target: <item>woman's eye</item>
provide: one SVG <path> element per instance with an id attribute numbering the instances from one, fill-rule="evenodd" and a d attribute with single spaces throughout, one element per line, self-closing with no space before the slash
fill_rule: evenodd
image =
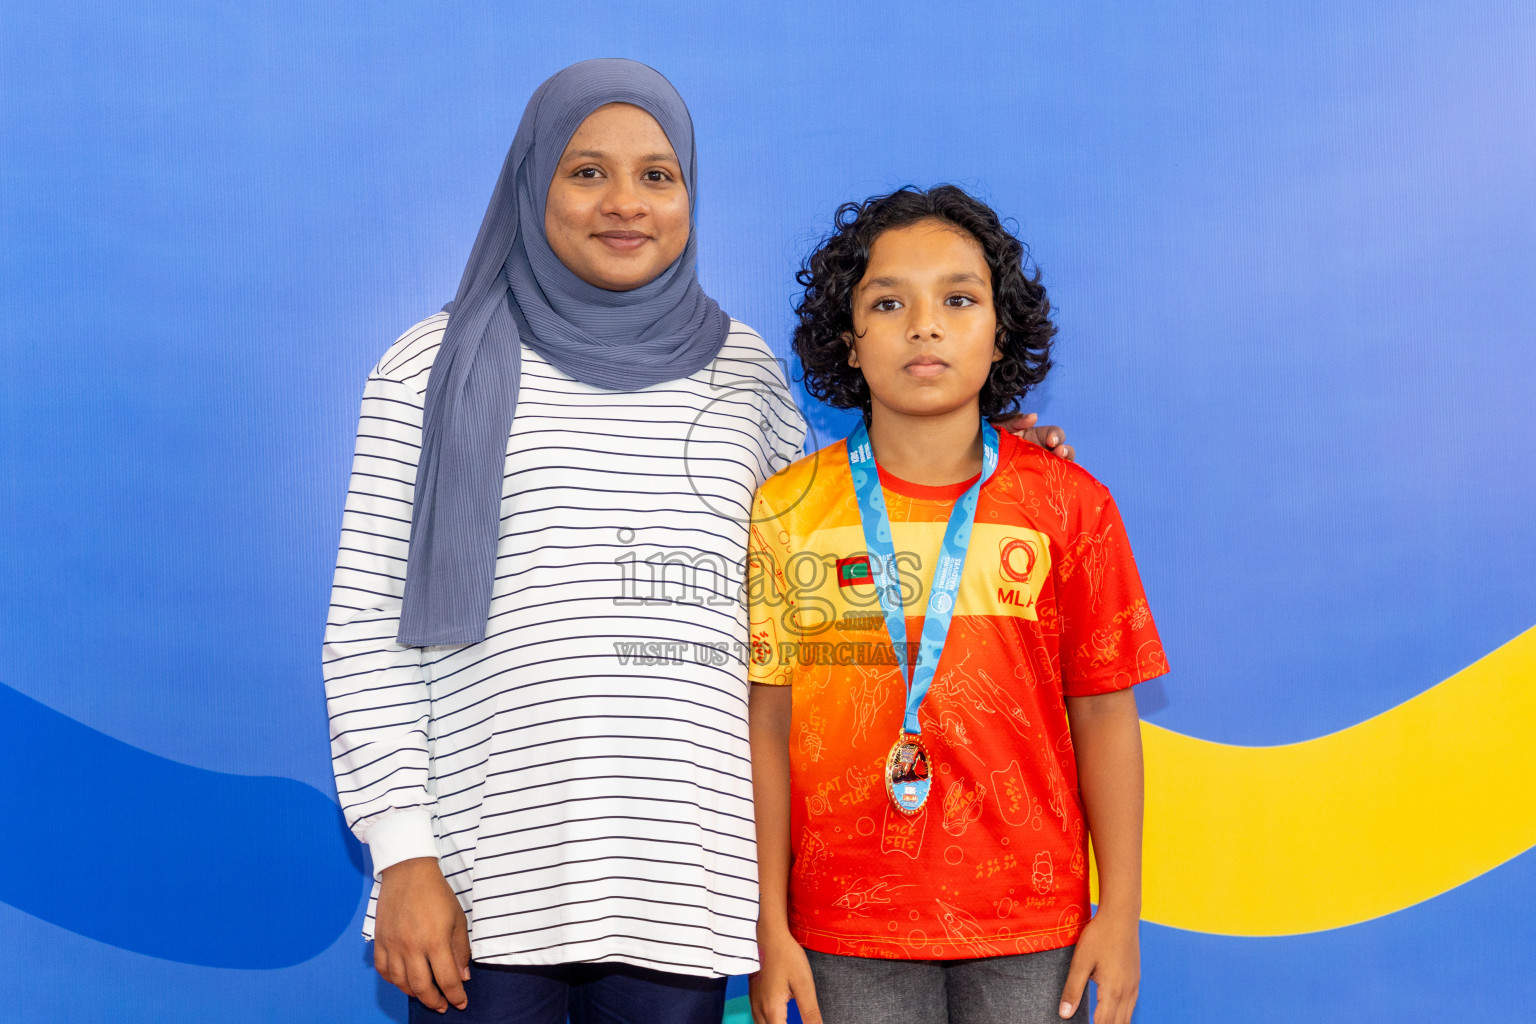
<path id="1" fill-rule="evenodd" d="M 599 176 L 600 172 L 598 168 L 590 166 L 586 166 L 578 169 L 573 173 L 572 177 L 585 178 L 594 178 Z"/>
<path id="2" fill-rule="evenodd" d="M 653 169 L 645 173 L 645 179 L 654 182 L 663 182 L 671 180 L 670 175 L 663 171 Z"/>

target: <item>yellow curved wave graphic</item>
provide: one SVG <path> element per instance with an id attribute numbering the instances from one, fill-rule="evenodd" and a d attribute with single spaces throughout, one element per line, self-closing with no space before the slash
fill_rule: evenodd
<path id="1" fill-rule="evenodd" d="M 1448 891 L 1536 846 L 1536 629 L 1532 629 L 1425 692 L 1354 727 L 1304 742 L 1272 747 L 1242 747 L 1203 741 L 1143 722 L 1147 781 L 1143 919 L 1187 930 L 1241 936 L 1288 935 L 1335 928 L 1383 916 Z"/>

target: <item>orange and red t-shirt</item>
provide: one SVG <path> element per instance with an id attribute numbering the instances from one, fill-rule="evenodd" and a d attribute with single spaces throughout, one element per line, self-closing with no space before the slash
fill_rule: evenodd
<path id="1" fill-rule="evenodd" d="M 1087 839 L 1064 698 L 1117 691 L 1168 670 L 1117 509 L 1107 490 L 1080 468 L 1002 432 L 998 468 L 983 486 L 949 635 L 920 719 L 934 783 L 925 807 L 911 818 L 894 809 L 883 784 L 883 766 L 901 730 L 906 694 L 867 567 L 864 535 L 843 441 L 805 457 L 761 485 L 756 499 L 748 580 L 754 683 L 792 685 L 790 923 L 796 939 L 807 948 L 829 953 L 887 958 L 956 959 L 1030 952 L 1073 944 L 1089 913 Z M 881 474 L 915 658 L 933 568 L 954 502 L 970 486 L 922 487 Z"/>

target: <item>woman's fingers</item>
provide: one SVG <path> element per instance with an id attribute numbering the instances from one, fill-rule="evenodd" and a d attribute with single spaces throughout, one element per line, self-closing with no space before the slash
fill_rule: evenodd
<path id="1" fill-rule="evenodd" d="M 753 1013 L 756 1024 L 787 1024 L 787 1009 L 788 997 L 778 998 L 765 997 L 753 1005 Z"/>
<path id="2" fill-rule="evenodd" d="M 749 1004 L 755 1024 L 787 1024 L 787 1004 L 789 997 L 787 984 L 773 982 L 760 971 L 749 978 Z"/>
<path id="3" fill-rule="evenodd" d="M 470 968 L 471 948 L 467 932 L 467 920 L 461 912 L 456 919 L 450 939 L 457 976 L 463 981 L 467 982 L 470 978 Z"/>
<path id="4" fill-rule="evenodd" d="M 445 1012 L 448 1004 L 433 981 L 433 972 L 428 958 L 424 953 L 418 952 L 407 957 L 405 965 L 406 991 L 430 1009 L 440 1013 Z"/>
<path id="5" fill-rule="evenodd" d="M 441 943 L 429 952 L 427 957 L 436 987 L 448 1003 L 461 1010 L 467 1006 L 467 998 L 463 988 L 463 981 L 450 943 Z"/>
<path id="6" fill-rule="evenodd" d="M 388 947 L 375 942 L 375 965 L 379 974 L 409 997 L 413 995 L 405 966 L 408 959 L 397 950 L 392 954 Z"/>
<path id="7" fill-rule="evenodd" d="M 1037 445 L 1059 456 L 1070 460 L 1073 450 L 1066 442 L 1066 436 L 1063 428 L 1052 425 L 1034 427 L 1029 436 Z"/>
<path id="8" fill-rule="evenodd" d="M 996 418 L 991 420 L 993 427 L 1004 430 L 1021 438 L 1034 442 L 1035 438 L 1033 429 L 1038 417 L 1036 413 L 1021 414 L 1015 413 Z"/>
<path id="9" fill-rule="evenodd" d="M 1065 443 L 1065 433 L 1063 428 L 1053 425 L 1037 426 L 1038 414 L 1034 413 L 1023 414 L 1016 413 L 992 420 L 994 426 L 1008 431 L 1021 439 L 1034 444 L 1068 461 L 1075 461 L 1075 448 Z"/>

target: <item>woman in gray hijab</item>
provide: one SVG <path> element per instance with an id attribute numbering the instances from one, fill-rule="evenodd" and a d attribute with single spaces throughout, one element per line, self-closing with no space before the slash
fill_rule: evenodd
<path id="1" fill-rule="evenodd" d="M 350 827 L 370 848 L 377 878 L 366 925 L 380 973 L 411 996 L 413 1020 L 438 1010 L 471 1021 L 720 1021 L 726 976 L 756 970 L 757 887 L 746 720 L 748 621 L 740 598 L 752 495 L 761 481 L 801 455 L 805 428 L 777 362 L 755 332 L 726 315 L 698 286 L 692 218 L 697 190 L 692 122 L 678 93 L 658 72 L 629 60 L 589 60 L 564 69 L 539 86 L 525 111 L 452 305 L 404 334 L 374 367 L 365 390 L 325 641 L 325 671 L 337 789 Z"/>

